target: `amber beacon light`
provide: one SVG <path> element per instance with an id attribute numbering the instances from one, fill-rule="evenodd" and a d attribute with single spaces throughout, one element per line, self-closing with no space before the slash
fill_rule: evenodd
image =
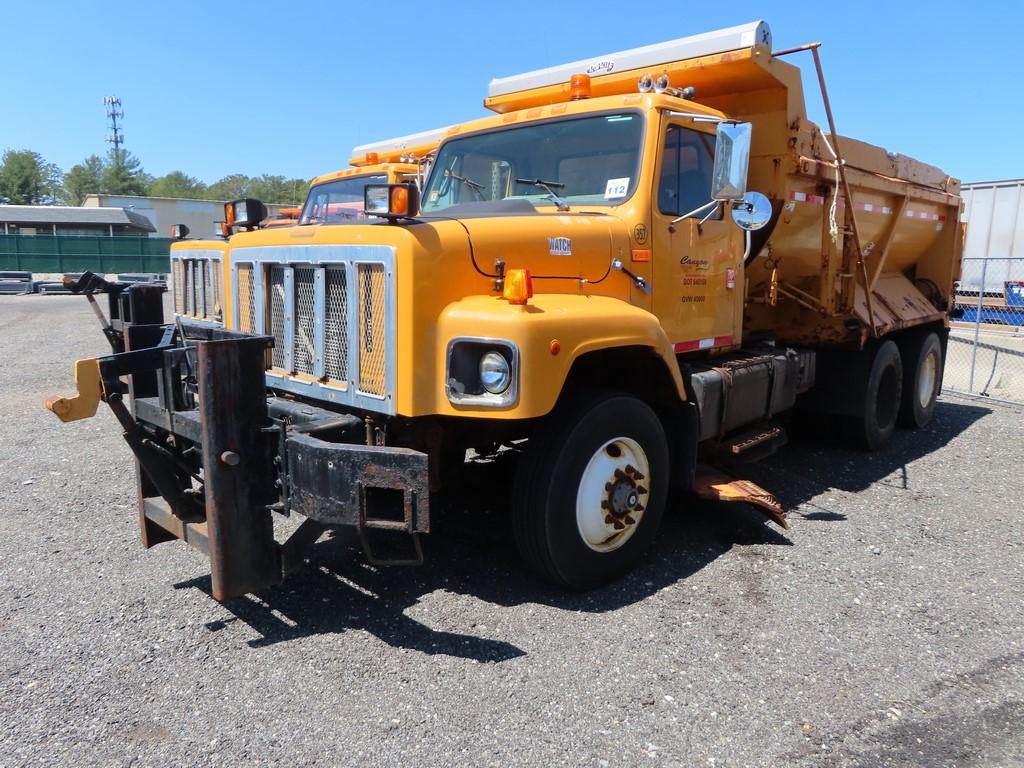
<path id="1" fill-rule="evenodd" d="M 591 90 L 590 76 L 586 74 L 573 74 L 570 80 L 570 94 L 571 100 L 578 100 L 590 98 Z"/>
<path id="2" fill-rule="evenodd" d="M 533 295 L 532 278 L 528 269 L 511 269 L 506 273 L 502 296 L 512 305 L 525 305 Z"/>

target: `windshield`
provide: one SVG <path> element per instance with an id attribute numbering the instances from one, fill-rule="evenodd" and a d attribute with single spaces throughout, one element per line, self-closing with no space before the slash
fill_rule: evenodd
<path id="1" fill-rule="evenodd" d="M 639 113 L 631 113 L 591 116 L 506 128 L 447 141 L 440 150 L 424 192 L 421 210 L 425 213 L 440 211 L 454 205 L 514 198 L 525 199 L 537 205 L 617 205 L 632 195 L 637 183 L 644 120 Z"/>
<path id="2" fill-rule="evenodd" d="M 383 174 L 345 178 L 320 184 L 310 189 L 299 220 L 299 225 L 344 223 L 362 219 L 364 206 L 364 187 L 368 184 L 387 184 L 387 176 Z"/>

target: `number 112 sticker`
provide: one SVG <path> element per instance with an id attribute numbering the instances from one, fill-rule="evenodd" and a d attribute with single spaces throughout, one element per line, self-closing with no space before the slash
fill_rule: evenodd
<path id="1" fill-rule="evenodd" d="M 606 184 L 606 189 L 604 195 L 604 199 L 617 199 L 626 197 L 630 182 L 630 177 L 609 179 Z"/>

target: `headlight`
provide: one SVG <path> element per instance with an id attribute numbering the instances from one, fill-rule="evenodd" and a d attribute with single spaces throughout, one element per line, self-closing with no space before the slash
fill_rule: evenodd
<path id="1" fill-rule="evenodd" d="M 256 228 L 268 215 L 268 210 L 262 202 L 254 198 L 247 198 L 227 202 L 224 207 L 225 215 L 225 221 L 229 227 L 249 229 Z"/>
<path id="2" fill-rule="evenodd" d="M 384 185 L 365 185 L 364 190 L 364 212 L 369 215 L 385 217 L 394 221 L 400 219 L 407 219 L 416 215 L 419 207 L 419 190 L 414 183 L 401 183 Z"/>
<path id="3" fill-rule="evenodd" d="M 500 394 L 508 388 L 511 380 L 510 368 L 505 356 L 498 352 L 492 351 L 487 353 L 481 358 L 479 367 L 480 379 L 481 384 L 485 390 L 493 394 Z"/>
<path id="4" fill-rule="evenodd" d="M 389 210 L 389 188 L 385 185 L 367 185 L 364 189 L 364 204 L 365 212 L 369 214 L 387 214 Z"/>
<path id="5" fill-rule="evenodd" d="M 491 408 L 508 408 L 518 403 L 519 350 L 513 342 L 503 339 L 479 337 L 456 337 L 448 343 L 445 385 L 449 401 L 457 405 Z"/>

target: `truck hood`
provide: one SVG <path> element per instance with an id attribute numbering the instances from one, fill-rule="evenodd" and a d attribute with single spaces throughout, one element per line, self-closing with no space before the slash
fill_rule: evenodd
<path id="1" fill-rule="evenodd" d="M 231 250 L 269 245 L 307 246 L 330 245 L 389 245 L 414 260 L 420 269 L 435 268 L 451 277 L 450 269 L 459 265 L 464 269 L 468 267 L 479 278 L 494 272 L 496 260 L 504 261 L 507 269 L 526 268 L 537 278 L 567 278 L 596 281 L 608 274 L 610 262 L 629 241 L 617 219 L 600 213 L 568 212 L 538 212 L 531 205 L 529 211 L 489 212 L 479 211 L 480 215 L 425 216 L 414 222 L 391 225 L 383 223 L 283 228 L 236 234 L 231 240 Z M 564 290 L 567 286 L 553 284 L 538 289 Z"/>
<path id="2" fill-rule="evenodd" d="M 594 281 L 607 274 L 614 249 L 613 226 L 616 220 L 603 214 L 565 212 L 543 213 L 532 210 L 528 212 L 517 212 L 475 217 L 453 217 L 465 230 L 469 237 L 473 258 L 482 270 L 492 271 L 497 260 L 504 260 L 507 269 L 526 268 L 537 278 L 564 277 Z M 431 217 L 423 220 L 428 223 L 439 221 L 442 217 Z"/>

